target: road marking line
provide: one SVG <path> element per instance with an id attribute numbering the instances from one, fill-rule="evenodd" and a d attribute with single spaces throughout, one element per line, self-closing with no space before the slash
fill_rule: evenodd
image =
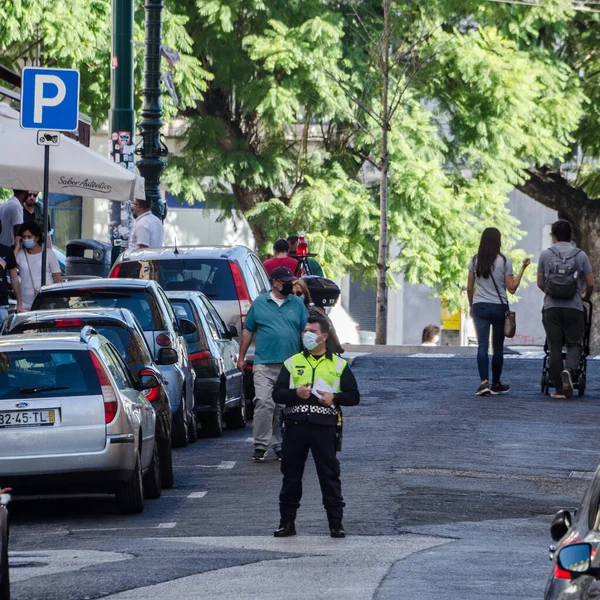
<path id="1" fill-rule="evenodd" d="M 236 461 L 222 461 L 217 465 L 208 465 L 204 464 L 194 465 L 195 467 L 200 468 L 214 468 L 220 470 L 232 469 L 236 465 Z"/>
<path id="2" fill-rule="evenodd" d="M 217 469 L 222 470 L 224 470 L 233 469 L 236 464 L 236 461 L 221 461 L 221 462 L 217 467 Z"/>
<path id="3" fill-rule="evenodd" d="M 99 528 L 91 528 L 73 529 L 69 529 L 70 533 L 78 532 L 82 532 L 117 531 L 124 531 L 129 530 L 136 531 L 142 529 L 154 530 L 159 529 L 164 529 L 173 528 L 177 525 L 176 521 L 175 523 L 161 523 L 156 526 L 128 527 Z"/>
<path id="4" fill-rule="evenodd" d="M 201 491 L 203 492 L 194 492 L 190 493 L 187 497 L 191 499 L 197 499 L 205 497 L 207 493 L 206 491 Z"/>
<path id="5" fill-rule="evenodd" d="M 457 356 L 454 354 L 443 354 L 423 353 L 416 353 L 418 354 L 414 354 L 407 356 L 410 358 L 453 358 Z"/>
<path id="6" fill-rule="evenodd" d="M 254 440 L 254 438 L 253 437 L 249 437 L 248 439 L 247 437 L 245 441 L 248 442 L 253 442 Z"/>

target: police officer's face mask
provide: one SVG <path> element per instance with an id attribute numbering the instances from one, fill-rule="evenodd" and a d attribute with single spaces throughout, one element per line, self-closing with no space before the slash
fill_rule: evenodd
<path id="1" fill-rule="evenodd" d="M 307 350 L 311 351 L 317 348 L 319 344 L 319 338 L 320 336 L 312 332 L 308 331 L 303 333 L 303 344 Z"/>

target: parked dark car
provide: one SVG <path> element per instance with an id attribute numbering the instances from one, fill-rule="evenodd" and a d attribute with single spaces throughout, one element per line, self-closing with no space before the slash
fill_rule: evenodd
<path id="1" fill-rule="evenodd" d="M 268 292 L 271 288 L 269 277 L 258 256 L 247 247 L 239 245 L 234 247 L 222 246 L 203 246 L 169 247 L 151 249 L 127 250 L 120 255 L 110 273 L 110 278 L 137 278 L 156 281 L 167 291 L 201 291 L 215 307 L 227 326 L 234 325 L 240 334 L 246 315 L 251 305 L 258 296 Z M 254 391 L 252 373 L 254 350 L 252 345 L 246 356 L 247 369 L 244 379 L 247 417 L 252 418 Z"/>
<path id="2" fill-rule="evenodd" d="M 551 524 L 550 533 L 555 544 L 550 547 L 551 557 L 553 561 L 553 568 L 545 592 L 544 600 L 555 600 L 567 598 L 587 598 L 582 594 L 593 581 L 593 577 L 582 576 L 573 581 L 571 575 L 557 563 L 556 556 L 559 550 L 567 545 L 583 541 L 591 543 L 593 550 L 597 551 L 600 541 L 600 465 L 591 480 L 579 507 L 573 516 L 568 510 L 561 510 L 555 516 Z M 595 565 L 599 565 L 600 553 L 596 553 Z M 573 591 L 573 595 L 568 594 L 566 590 Z"/>
<path id="3" fill-rule="evenodd" d="M 137 386 L 152 405 L 156 414 L 156 425 L 155 438 L 157 443 L 160 462 L 162 488 L 172 488 L 174 481 L 173 473 L 171 436 L 172 428 L 172 419 L 166 380 L 153 359 L 142 330 L 137 320 L 128 309 L 117 309 L 75 310 L 65 309 L 22 313 L 9 318 L 3 331 L 5 334 L 60 332 L 64 331 L 77 332 L 88 324 L 112 343 L 126 363 Z M 144 383 L 147 378 L 154 376 L 160 386 L 145 390 Z"/>
<path id="4" fill-rule="evenodd" d="M 190 354 L 190 359 L 196 375 L 195 398 L 195 407 L 202 432 L 209 437 L 220 437 L 223 432 L 223 421 L 230 430 L 246 427 L 245 404 L 243 390 L 243 377 L 236 364 L 240 348 L 235 340 L 238 331 L 233 324 L 228 329 L 216 309 L 203 294 L 196 292 L 166 292 L 178 318 L 188 319 L 196 324 L 197 332 L 185 336 Z"/>
<path id="5" fill-rule="evenodd" d="M 193 407 L 194 373 L 189 361 L 187 345 L 182 336 L 195 330 L 195 325 L 187 320 L 177 320 L 163 289 L 153 281 L 133 279 L 88 279 L 44 286 L 37 295 L 31 310 L 119 308 L 130 309 L 139 322 L 155 362 L 168 382 L 168 392 L 173 418 L 173 446 L 182 447 L 197 439 L 197 425 Z"/>

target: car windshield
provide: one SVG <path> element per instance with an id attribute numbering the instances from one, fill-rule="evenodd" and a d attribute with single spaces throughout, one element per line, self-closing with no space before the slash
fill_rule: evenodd
<path id="1" fill-rule="evenodd" d="M 25 401 L 29 398 L 45 398 L 67 396 L 99 395 L 101 392 L 96 374 L 88 351 L 48 350 L 19 350 L 17 351 L 0 352 L 0 400 L 16 400 Z"/>
<path id="2" fill-rule="evenodd" d="M 166 329 L 158 306 L 154 298 L 146 290 L 118 289 L 95 289 L 85 290 L 75 289 L 71 290 L 63 289 L 39 293 L 33 303 L 32 310 L 37 310 L 99 308 L 118 308 L 129 309 L 137 318 L 144 331 L 155 331 Z"/>
<path id="3" fill-rule="evenodd" d="M 157 281 L 166 291 L 200 291 L 212 300 L 238 300 L 232 273 L 228 260 L 224 259 L 177 259 L 171 259 L 147 261 L 133 261 L 121 263 L 118 273 L 118 278 L 151 279 Z"/>

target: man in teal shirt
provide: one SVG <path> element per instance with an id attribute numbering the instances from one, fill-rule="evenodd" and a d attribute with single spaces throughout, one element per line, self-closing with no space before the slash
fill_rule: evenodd
<path id="1" fill-rule="evenodd" d="M 272 398 L 273 389 L 284 362 L 301 349 L 301 335 L 307 323 L 308 313 L 302 301 L 292 294 L 292 282 L 297 279 L 290 269 L 283 267 L 277 267 L 271 273 L 272 291 L 256 298 L 247 314 L 241 338 L 238 366 L 243 372 L 245 364 L 245 356 L 254 336 L 256 336 L 253 374 L 255 391 L 253 424 L 254 452 L 252 458 L 255 462 L 264 462 L 271 440 L 276 457 L 281 461 L 281 427 L 284 407 L 275 404 Z"/>

